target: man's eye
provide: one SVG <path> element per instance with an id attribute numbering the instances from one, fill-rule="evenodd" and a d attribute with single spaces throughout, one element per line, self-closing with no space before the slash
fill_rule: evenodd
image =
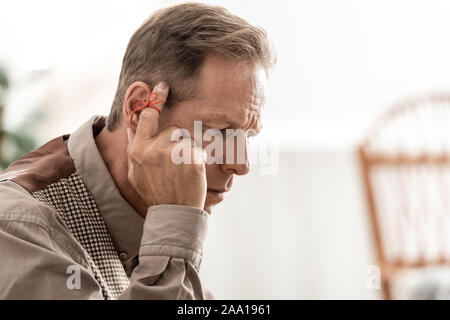
<path id="1" fill-rule="evenodd" d="M 232 127 L 220 128 L 214 128 L 206 126 L 204 126 L 204 131 L 209 130 L 213 130 L 217 132 L 220 132 L 224 138 L 227 137 L 227 130 L 236 130 Z M 248 130 L 246 134 L 247 138 L 254 138 L 258 135 L 257 134 L 255 130 Z"/>
<path id="2" fill-rule="evenodd" d="M 257 134 L 255 131 L 251 130 L 250 129 L 247 133 L 247 138 L 251 139 L 256 138 Z"/>
<path id="3" fill-rule="evenodd" d="M 225 129 L 222 129 L 210 127 L 204 125 L 203 127 L 203 131 L 211 130 L 210 131 L 210 132 L 213 131 L 214 133 L 217 132 L 225 133 Z"/>
<path id="4" fill-rule="evenodd" d="M 228 127 L 224 128 L 213 128 L 213 129 L 218 131 L 225 137 L 227 134 L 227 130 L 232 129 L 234 128 L 231 127 Z"/>

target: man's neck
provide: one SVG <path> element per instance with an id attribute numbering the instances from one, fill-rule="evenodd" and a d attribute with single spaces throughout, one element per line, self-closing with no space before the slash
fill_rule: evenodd
<path id="1" fill-rule="evenodd" d="M 138 213 L 145 219 L 147 211 L 147 207 L 141 197 L 137 193 L 128 180 L 127 144 L 128 144 L 126 132 L 122 126 L 111 132 L 105 126 L 95 138 L 95 142 L 106 166 L 121 194 Z"/>

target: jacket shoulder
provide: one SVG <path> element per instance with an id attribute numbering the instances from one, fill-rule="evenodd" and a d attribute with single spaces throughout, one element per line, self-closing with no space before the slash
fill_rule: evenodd
<path id="1" fill-rule="evenodd" d="M 62 255 L 73 259 L 84 266 L 88 267 L 88 260 L 82 247 L 73 236 L 60 216 L 49 206 L 33 197 L 29 192 L 20 185 L 10 180 L 0 181 L 0 232 L 5 232 L 15 237 L 30 241 L 40 246 L 45 246 L 53 248 L 57 252 Z M 43 231 L 47 236 L 43 237 L 36 234 L 36 227 Z"/>
<path id="2" fill-rule="evenodd" d="M 11 180 L 7 180 L 3 181 L 0 181 L 0 221 L 3 220 L 29 222 L 34 223 L 46 228 L 51 225 L 58 224 L 62 224 L 59 220 L 52 209 L 44 203 L 41 202 L 35 198 L 25 189 L 17 183 Z"/>

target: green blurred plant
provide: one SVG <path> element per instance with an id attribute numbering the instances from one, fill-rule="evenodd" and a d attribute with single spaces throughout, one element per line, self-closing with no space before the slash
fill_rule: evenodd
<path id="1" fill-rule="evenodd" d="M 5 94 L 10 85 L 5 70 L 0 67 L 0 171 L 7 167 L 12 162 L 19 158 L 28 152 L 36 148 L 36 143 L 26 129 L 29 125 L 29 123 L 22 123 L 19 127 L 12 131 L 6 130 L 3 125 L 3 116 L 5 108 Z M 38 117 L 38 112 L 31 117 L 31 119 Z"/>

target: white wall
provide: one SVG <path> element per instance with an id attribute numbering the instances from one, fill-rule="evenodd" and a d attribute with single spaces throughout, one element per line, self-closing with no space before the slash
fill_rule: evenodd
<path id="1" fill-rule="evenodd" d="M 370 235 L 370 231 L 362 195 L 356 155 L 348 152 L 324 151 L 320 152 L 298 151 L 285 149 L 280 152 L 280 172 L 271 176 L 260 176 L 256 170 L 247 177 L 239 177 L 228 198 L 218 207 L 212 216 L 201 274 L 212 291 L 219 298 L 229 299 L 238 298 L 261 299 L 370 299 L 378 297 L 379 292 L 367 289 L 367 267 L 375 263 Z"/>

